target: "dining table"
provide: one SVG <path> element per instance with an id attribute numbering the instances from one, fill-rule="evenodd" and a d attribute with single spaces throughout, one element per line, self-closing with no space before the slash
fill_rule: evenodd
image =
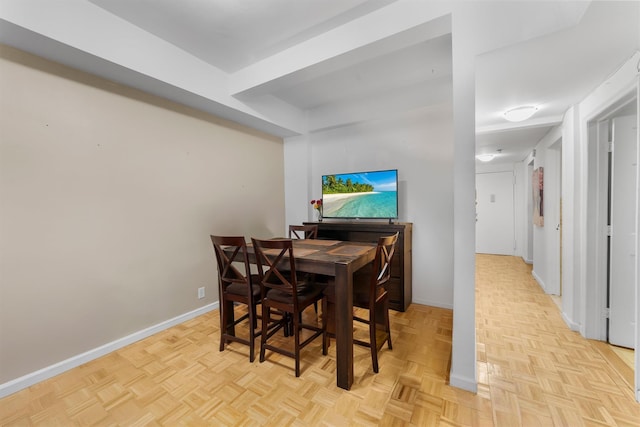
<path id="1" fill-rule="evenodd" d="M 307 273 L 313 273 L 330 277 L 329 286 L 333 287 L 330 291 L 331 295 L 329 312 L 332 317 L 329 321 L 335 334 L 336 350 L 336 383 L 338 387 L 349 390 L 353 383 L 353 276 L 355 272 L 368 265 L 374 260 L 377 245 L 373 243 L 317 239 L 293 239 L 293 254 L 295 258 L 297 271 Z M 252 263 L 256 262 L 254 251 L 252 245 L 247 244 L 248 259 Z"/>

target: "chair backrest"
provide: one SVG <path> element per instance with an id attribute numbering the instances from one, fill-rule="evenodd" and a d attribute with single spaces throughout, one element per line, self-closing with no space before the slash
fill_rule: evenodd
<path id="1" fill-rule="evenodd" d="M 389 281 L 391 274 L 391 264 L 395 251 L 395 247 L 399 234 L 398 232 L 393 235 L 380 237 L 378 240 L 375 257 L 373 264 L 373 273 L 371 279 L 371 293 L 372 295 L 376 293 L 375 291 L 380 288 Z"/>
<path id="2" fill-rule="evenodd" d="M 218 236 L 210 235 L 213 244 L 218 266 L 218 272 L 219 282 L 221 287 L 220 291 L 224 293 L 224 288 L 229 285 L 235 283 L 247 284 L 247 296 L 251 295 L 250 282 L 251 275 L 246 243 L 244 236 Z M 233 263 L 240 263 L 244 265 L 244 272 L 239 271 Z M 233 251 L 230 257 L 226 254 L 223 247 Z"/>
<path id="3" fill-rule="evenodd" d="M 316 239 L 318 234 L 318 225 L 289 225 L 289 239 Z"/>
<path id="4" fill-rule="evenodd" d="M 262 286 L 262 291 L 266 293 L 270 289 L 274 289 L 288 293 L 294 296 L 297 292 L 297 285 L 295 265 L 295 260 L 293 254 L 293 244 L 291 239 L 277 239 L 263 240 L 252 238 L 258 272 Z"/>

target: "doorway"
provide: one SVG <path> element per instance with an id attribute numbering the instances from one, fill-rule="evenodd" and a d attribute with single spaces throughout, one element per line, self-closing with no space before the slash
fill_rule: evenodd
<path id="1" fill-rule="evenodd" d="M 635 89 L 587 122 L 589 141 L 588 148 L 587 205 L 586 230 L 587 248 L 586 257 L 587 267 L 584 321 L 585 337 L 616 344 L 618 349 L 635 348 L 640 339 L 636 333 L 637 314 L 635 297 L 638 287 L 636 257 L 637 259 L 638 201 L 638 99 Z M 640 358 L 636 351 L 632 358 L 634 362 L 636 399 L 640 399 L 640 373 L 637 368 Z"/>
<path id="2" fill-rule="evenodd" d="M 637 139 L 636 116 L 620 114 L 609 120 L 610 133 L 609 170 L 608 249 L 608 283 L 607 281 L 609 317 L 607 324 L 607 341 L 616 346 L 634 349 L 635 345 L 635 302 L 632 296 L 635 294 L 635 231 L 636 206 L 638 191 L 636 178 L 637 174 Z"/>
<path id="3" fill-rule="evenodd" d="M 514 190 L 514 177 L 513 172 L 476 173 L 476 253 L 504 255 L 515 255 Z"/>

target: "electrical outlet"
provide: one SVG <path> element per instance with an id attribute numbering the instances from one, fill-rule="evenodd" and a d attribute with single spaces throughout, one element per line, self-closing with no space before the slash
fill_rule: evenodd
<path id="1" fill-rule="evenodd" d="M 201 299 L 205 297 L 205 287 L 202 287 L 198 288 L 198 299 Z"/>

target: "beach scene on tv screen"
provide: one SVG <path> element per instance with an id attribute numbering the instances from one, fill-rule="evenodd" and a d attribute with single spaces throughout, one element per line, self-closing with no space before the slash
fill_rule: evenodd
<path id="1" fill-rule="evenodd" d="M 397 170 L 345 174 L 327 175 L 323 176 L 322 188 L 323 202 L 323 213 L 324 217 L 348 218 L 397 218 Z"/>

